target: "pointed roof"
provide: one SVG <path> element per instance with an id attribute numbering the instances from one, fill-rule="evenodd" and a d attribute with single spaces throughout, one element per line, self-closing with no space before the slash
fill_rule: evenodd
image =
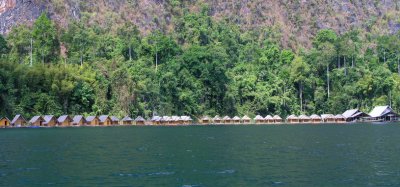
<path id="1" fill-rule="evenodd" d="M 97 118 L 98 120 L 98 117 L 96 116 L 90 116 L 86 117 L 86 119 L 87 122 L 92 122 L 93 120 Z"/>
<path id="2" fill-rule="evenodd" d="M 311 119 L 309 116 L 305 115 L 300 115 L 299 118 L 302 119 Z"/>
<path id="3" fill-rule="evenodd" d="M 119 118 L 115 116 L 112 116 L 110 117 L 111 121 L 116 122 L 120 121 L 119 120 Z"/>
<path id="4" fill-rule="evenodd" d="M 60 116 L 57 120 L 57 122 L 61 123 L 67 120 L 69 120 L 71 123 L 72 119 L 68 116 L 70 115 L 64 115 Z"/>
<path id="5" fill-rule="evenodd" d="M 221 119 L 219 115 L 216 115 L 213 119 L 213 121 L 220 121 Z"/>
<path id="6" fill-rule="evenodd" d="M 159 116 L 153 116 L 151 119 L 151 121 L 161 121 L 161 117 Z"/>
<path id="7" fill-rule="evenodd" d="M 253 119 L 258 120 L 264 120 L 264 118 L 260 115 L 258 115 Z"/>
<path id="8" fill-rule="evenodd" d="M 226 116 L 222 119 L 225 120 L 230 120 L 232 119 L 228 116 Z"/>
<path id="9" fill-rule="evenodd" d="M 107 115 L 103 115 L 99 116 L 100 123 L 101 122 L 105 122 L 107 119 L 108 117 L 111 121 L 111 118 Z"/>
<path id="10" fill-rule="evenodd" d="M 173 119 L 168 116 L 163 116 L 161 119 L 161 121 L 167 122 L 172 121 L 172 120 Z"/>
<path id="11" fill-rule="evenodd" d="M 273 118 L 273 119 L 278 120 L 282 120 L 282 119 L 279 115 L 275 115 Z"/>
<path id="12" fill-rule="evenodd" d="M 41 116 L 35 116 L 31 118 L 29 122 L 30 123 L 34 123 L 39 120 L 41 121 L 45 121 L 44 120 Z"/>
<path id="13" fill-rule="evenodd" d="M 146 121 L 142 116 L 138 116 L 134 121 L 139 122 L 145 122 Z M 131 121 L 133 120 L 129 117 L 125 117 L 124 119 L 123 117 L 123 121 Z"/>
<path id="14" fill-rule="evenodd" d="M 78 123 L 82 120 L 86 121 L 86 119 L 81 115 L 75 115 L 73 118 L 73 123 L 77 123 L 76 124 Z"/>
<path id="15" fill-rule="evenodd" d="M 396 115 L 397 117 L 397 115 L 393 110 L 391 107 L 387 106 L 377 106 L 368 114 L 372 117 L 379 117 L 384 116 L 390 114 Z"/>
<path id="16" fill-rule="evenodd" d="M 11 121 L 6 117 L 0 117 L 0 120 L 6 119 L 9 123 Z"/>
<path id="17" fill-rule="evenodd" d="M 11 124 L 17 123 L 16 122 L 17 120 L 21 118 L 25 123 L 26 121 L 26 120 L 22 115 L 18 114 L 13 118 L 12 122 L 11 120 Z"/>
<path id="18" fill-rule="evenodd" d="M 323 119 L 321 117 L 315 114 L 313 114 L 309 117 L 312 119 Z"/>
<path id="19" fill-rule="evenodd" d="M 323 119 L 333 118 L 336 117 L 332 114 L 322 114 L 321 117 Z"/>
<path id="20" fill-rule="evenodd" d="M 286 118 L 289 119 L 300 119 L 295 115 L 290 115 Z"/>
<path id="21" fill-rule="evenodd" d="M 120 120 L 124 122 L 130 122 L 134 120 L 130 117 L 128 116 L 127 116 L 126 116 Z"/>
<path id="22" fill-rule="evenodd" d="M 52 119 L 57 120 L 54 116 L 55 115 L 45 115 L 43 119 L 44 119 L 44 124 L 48 124 L 48 123 L 52 121 L 50 120 L 54 120 Z"/>
<path id="23" fill-rule="evenodd" d="M 270 115 L 268 115 L 263 119 L 268 120 L 273 120 L 273 117 Z"/>
<path id="24" fill-rule="evenodd" d="M 337 119 L 345 119 L 345 117 L 341 114 L 339 114 L 334 117 Z"/>
<path id="25" fill-rule="evenodd" d="M 241 118 L 237 116 L 234 116 L 232 119 L 236 121 L 239 120 L 241 120 Z"/>
<path id="26" fill-rule="evenodd" d="M 357 113 L 359 112 L 359 109 L 352 109 L 345 111 L 342 115 L 347 118 L 352 117 Z"/>
<path id="27" fill-rule="evenodd" d="M 209 121 L 211 119 L 207 116 L 204 116 L 200 119 L 203 121 Z"/>
<path id="28" fill-rule="evenodd" d="M 242 120 L 251 120 L 251 118 L 250 118 L 246 115 L 242 117 Z"/>

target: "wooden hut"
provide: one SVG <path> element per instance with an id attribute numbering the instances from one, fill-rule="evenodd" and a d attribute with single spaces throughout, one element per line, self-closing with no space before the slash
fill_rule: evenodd
<path id="1" fill-rule="evenodd" d="M 224 124 L 233 124 L 233 122 L 232 118 L 228 117 L 230 116 L 225 116 L 222 120 Z"/>
<path id="2" fill-rule="evenodd" d="M 291 115 L 286 118 L 287 123 L 299 123 L 300 120 L 299 119 L 296 115 Z"/>
<path id="3" fill-rule="evenodd" d="M 240 124 L 241 122 L 241 118 L 237 116 L 235 116 L 232 118 L 233 124 Z"/>
<path id="4" fill-rule="evenodd" d="M 377 106 L 369 113 L 369 117 L 364 118 L 368 121 L 385 122 L 398 121 L 400 116 L 389 106 Z"/>
<path id="5" fill-rule="evenodd" d="M 282 118 L 280 116 L 276 115 L 272 118 L 274 119 L 274 123 L 282 123 Z"/>
<path id="6" fill-rule="evenodd" d="M 180 117 L 178 116 L 172 116 L 170 119 L 170 125 L 181 125 L 183 123 Z"/>
<path id="7" fill-rule="evenodd" d="M 43 126 L 49 127 L 53 127 L 57 125 L 57 120 L 55 116 L 53 115 L 45 115 L 43 119 L 44 119 Z"/>
<path id="8" fill-rule="evenodd" d="M 254 118 L 255 124 L 264 124 L 265 122 L 265 120 L 262 116 L 258 115 Z"/>
<path id="9" fill-rule="evenodd" d="M 323 122 L 326 123 L 334 123 L 336 122 L 335 117 L 333 114 L 322 114 L 321 117 Z"/>
<path id="10" fill-rule="evenodd" d="M 125 125 L 132 125 L 133 123 L 132 124 L 133 120 L 135 123 L 135 125 L 139 125 L 141 126 L 145 125 L 146 121 L 142 116 L 139 116 L 134 120 L 133 119 L 127 116 L 122 119 L 122 124 Z"/>
<path id="11" fill-rule="evenodd" d="M 192 122 L 193 121 L 191 117 L 189 116 L 181 116 L 182 122 L 183 120 L 183 125 L 190 125 Z"/>
<path id="12" fill-rule="evenodd" d="M 265 123 L 269 124 L 273 124 L 274 122 L 274 120 L 272 116 L 271 115 L 267 115 L 264 119 Z"/>
<path id="13" fill-rule="evenodd" d="M 251 122 L 251 118 L 250 118 L 246 115 L 242 117 L 242 123 L 245 124 L 250 124 Z"/>
<path id="14" fill-rule="evenodd" d="M 57 125 L 63 127 L 71 126 L 73 122 L 73 119 L 68 115 L 64 115 L 60 116 L 57 120 Z"/>
<path id="15" fill-rule="evenodd" d="M 86 119 L 88 127 L 89 126 L 96 126 L 100 124 L 100 121 L 98 117 L 96 116 L 88 116 Z"/>
<path id="16" fill-rule="evenodd" d="M 31 118 L 29 122 L 30 125 L 32 126 L 39 127 L 43 126 L 44 120 L 41 116 L 35 116 Z"/>
<path id="17" fill-rule="evenodd" d="M 338 123 L 345 123 L 346 121 L 346 119 L 343 115 L 339 114 L 335 116 L 335 122 Z"/>
<path id="18" fill-rule="evenodd" d="M 99 125 L 102 126 L 108 126 L 112 125 L 112 121 L 110 117 L 107 115 L 102 115 L 100 116 L 99 117 Z"/>
<path id="19" fill-rule="evenodd" d="M 15 116 L 11 122 L 11 126 L 16 127 L 22 127 L 26 126 L 27 122 L 25 118 L 21 115 L 19 114 Z"/>
<path id="20" fill-rule="evenodd" d="M 151 124 L 154 125 L 161 125 L 161 119 L 163 119 L 159 116 L 153 116 L 151 119 Z"/>
<path id="21" fill-rule="evenodd" d="M 314 114 L 310 116 L 312 124 L 313 123 L 321 123 L 322 122 L 322 118 L 319 116 L 315 114 Z"/>
<path id="22" fill-rule="evenodd" d="M 6 117 L 1 117 L 0 120 L 0 128 L 4 128 L 12 126 L 11 125 L 11 121 Z"/>
<path id="23" fill-rule="evenodd" d="M 169 116 L 163 116 L 161 119 L 161 125 L 170 125 L 171 119 Z"/>
<path id="24" fill-rule="evenodd" d="M 72 120 L 72 125 L 75 126 L 83 126 L 87 124 L 85 123 L 87 123 L 85 118 L 81 115 L 75 115 Z"/>
<path id="25" fill-rule="evenodd" d="M 363 112 L 358 109 L 352 109 L 345 111 L 342 115 L 345 117 L 347 122 L 357 122 L 362 121 L 363 117 L 364 118 L 370 117 L 370 115 Z"/>
<path id="26" fill-rule="evenodd" d="M 200 119 L 200 123 L 203 125 L 207 125 L 211 124 L 211 120 L 208 116 L 204 116 Z"/>
<path id="27" fill-rule="evenodd" d="M 297 118 L 299 118 L 299 122 L 302 123 L 311 123 L 311 118 L 309 116 L 305 115 L 301 115 Z"/>
<path id="28" fill-rule="evenodd" d="M 218 124 L 222 124 L 222 118 L 221 120 L 220 116 L 216 115 L 212 120 L 213 120 L 213 124 L 220 125 Z"/>
<path id="29" fill-rule="evenodd" d="M 120 120 L 120 125 L 133 125 L 134 120 L 130 117 L 128 116 L 126 116 Z"/>
<path id="30" fill-rule="evenodd" d="M 111 125 L 114 125 L 115 126 L 120 124 L 120 121 L 118 117 L 114 116 L 110 116 L 111 121 Z"/>

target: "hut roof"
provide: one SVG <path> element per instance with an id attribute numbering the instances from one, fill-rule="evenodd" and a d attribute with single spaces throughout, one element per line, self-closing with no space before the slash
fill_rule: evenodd
<path id="1" fill-rule="evenodd" d="M 44 119 L 44 124 L 48 124 L 52 119 L 55 119 L 54 115 L 45 115 L 43 119 Z"/>
<path id="2" fill-rule="evenodd" d="M 230 120 L 232 119 L 228 116 L 226 116 L 222 119 L 225 120 Z"/>
<path id="3" fill-rule="evenodd" d="M 44 121 L 42 117 L 40 116 L 35 116 L 31 118 L 29 122 L 30 123 L 34 123 L 39 120 Z"/>
<path id="4" fill-rule="evenodd" d="M 376 107 L 368 114 L 372 117 L 380 117 L 391 114 L 397 116 L 397 115 L 393 110 L 391 107 L 387 106 L 378 106 Z"/>
<path id="5" fill-rule="evenodd" d="M 163 116 L 161 119 L 161 121 L 168 121 L 166 122 L 171 121 L 172 121 L 171 117 L 167 116 Z"/>
<path id="6" fill-rule="evenodd" d="M 332 114 L 322 114 L 321 117 L 323 119 L 330 119 L 336 117 Z"/>
<path id="7" fill-rule="evenodd" d="M 13 118 L 12 122 L 11 120 L 11 124 L 17 123 L 16 122 L 17 120 L 21 118 L 25 123 L 27 121 L 25 119 L 22 115 L 18 114 Z"/>
<path id="8" fill-rule="evenodd" d="M 87 122 L 90 122 L 99 117 L 95 116 L 88 116 L 86 119 Z"/>
<path id="9" fill-rule="evenodd" d="M 300 118 L 295 115 L 291 115 L 286 118 L 288 119 L 298 119 Z"/>
<path id="10" fill-rule="evenodd" d="M 139 122 L 145 122 L 146 121 L 142 116 L 138 116 L 134 121 Z M 133 119 L 128 116 L 126 116 L 126 117 L 121 120 L 123 121 L 133 121 Z"/>
<path id="11" fill-rule="evenodd" d="M 211 119 L 207 116 L 204 116 L 200 119 L 203 121 L 209 121 Z"/>
<path id="12" fill-rule="evenodd" d="M 299 118 L 302 119 L 311 119 L 309 116 L 305 115 L 300 115 Z"/>
<path id="13" fill-rule="evenodd" d="M 242 117 L 242 120 L 251 120 L 251 118 L 250 118 L 246 115 Z"/>
<path id="14" fill-rule="evenodd" d="M 337 119 L 345 119 L 345 117 L 341 114 L 339 114 L 334 117 Z"/>
<path id="15" fill-rule="evenodd" d="M 365 117 L 369 116 L 369 115 L 363 112 L 358 109 L 353 109 L 345 111 L 342 115 L 346 118 L 352 118 L 362 116 L 360 117 Z"/>
<path id="16" fill-rule="evenodd" d="M 63 115 L 61 116 L 57 119 L 57 122 L 61 123 L 67 120 L 69 120 L 70 123 L 72 120 L 68 115 Z"/>
<path id="17" fill-rule="evenodd" d="M 258 115 L 253 119 L 258 120 L 263 120 L 264 118 L 262 116 Z"/>
<path id="18" fill-rule="evenodd" d="M 159 116 L 153 116 L 151 119 L 151 121 L 161 121 L 161 117 Z"/>
<path id="19" fill-rule="evenodd" d="M 108 119 L 112 120 L 111 119 L 108 115 L 103 115 L 99 116 L 99 118 L 100 122 L 104 122 Z"/>
<path id="20" fill-rule="evenodd" d="M 192 121 L 192 118 L 189 116 L 181 116 L 181 119 L 184 121 Z"/>
<path id="21" fill-rule="evenodd" d="M 178 116 L 173 116 L 169 119 L 172 121 L 179 121 L 182 119 Z"/>
<path id="22" fill-rule="evenodd" d="M 236 120 L 241 120 L 241 118 L 237 116 L 235 116 L 231 119 Z"/>
<path id="23" fill-rule="evenodd" d="M 216 115 L 213 119 L 213 121 L 220 120 L 221 120 L 220 116 Z"/>
<path id="24" fill-rule="evenodd" d="M 313 114 L 309 117 L 312 119 L 323 119 L 321 117 L 315 114 Z"/>
<path id="25" fill-rule="evenodd" d="M 272 118 L 278 120 L 282 120 L 282 118 L 280 116 L 276 115 Z"/>
<path id="26" fill-rule="evenodd" d="M 134 120 L 130 117 L 128 116 L 127 116 L 126 116 L 120 120 L 124 122 L 130 122 Z"/>
<path id="27" fill-rule="evenodd" d="M 86 121 L 84 117 L 81 115 L 75 115 L 73 118 L 73 123 L 78 123 L 82 120 Z"/>
<path id="28" fill-rule="evenodd" d="M 120 121 L 119 120 L 119 118 L 115 116 L 111 116 L 110 119 L 111 117 L 111 121 L 116 122 Z"/>
<path id="29" fill-rule="evenodd" d="M 268 120 L 273 120 L 273 117 L 270 115 L 268 115 L 263 119 Z"/>
<path id="30" fill-rule="evenodd" d="M 0 120 L 6 119 L 9 123 L 11 121 L 6 117 L 0 117 Z"/>

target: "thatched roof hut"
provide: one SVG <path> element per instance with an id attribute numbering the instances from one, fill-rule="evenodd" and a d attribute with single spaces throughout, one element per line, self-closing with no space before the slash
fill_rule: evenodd
<path id="1" fill-rule="evenodd" d="M 245 124 L 250 124 L 251 122 L 251 118 L 250 118 L 246 115 L 242 117 L 242 123 Z"/>
<path id="2" fill-rule="evenodd" d="M 204 125 L 208 125 L 211 124 L 211 120 L 210 117 L 206 116 L 203 116 L 200 121 L 200 123 Z"/>
<path id="3" fill-rule="evenodd" d="M 335 122 L 338 123 L 345 123 L 346 122 L 346 118 L 341 114 L 339 114 L 335 116 Z"/>
<path id="4" fill-rule="evenodd" d="M 237 116 L 235 116 L 232 118 L 233 124 L 240 124 L 241 120 L 241 118 Z"/>
<path id="5" fill-rule="evenodd" d="M 21 127 L 26 126 L 27 122 L 25 118 L 21 115 L 19 114 L 15 116 L 11 122 L 11 126 L 17 127 Z"/>
<path id="6" fill-rule="evenodd" d="M 112 126 L 113 125 L 119 125 L 120 119 L 118 117 L 114 116 L 110 116 Z"/>
<path id="7" fill-rule="evenodd" d="M 183 125 L 187 125 L 191 124 L 193 120 L 192 119 L 190 116 L 181 116 L 181 120 L 183 121 Z"/>
<path id="8" fill-rule="evenodd" d="M 57 125 L 60 126 L 71 126 L 73 121 L 73 119 L 68 115 L 64 115 L 60 116 L 57 120 Z"/>
<path id="9" fill-rule="evenodd" d="M 53 127 L 57 124 L 57 120 L 54 115 L 45 115 L 43 119 L 44 119 L 43 126 L 52 127 Z"/>
<path id="10" fill-rule="evenodd" d="M 111 119 L 110 116 L 106 115 L 102 115 L 100 116 L 99 117 L 99 125 L 105 126 L 109 126 L 113 124 Z"/>
<path id="11" fill-rule="evenodd" d="M 264 124 L 265 123 L 265 119 L 260 115 L 258 115 L 254 118 L 255 124 Z"/>
<path id="12" fill-rule="evenodd" d="M 281 123 L 282 122 L 282 118 L 278 115 L 276 115 L 272 118 L 274 119 L 274 123 Z"/>
<path id="13" fill-rule="evenodd" d="M 274 122 L 274 120 L 272 116 L 271 115 L 267 115 L 264 119 L 265 122 L 269 124 L 275 123 Z"/>
<path id="14" fill-rule="evenodd" d="M 85 118 L 81 115 L 75 115 L 73 118 L 72 125 L 75 126 L 82 126 L 86 124 L 87 122 Z"/>
<path id="15" fill-rule="evenodd" d="M 287 123 L 299 123 L 300 121 L 299 122 L 299 117 L 298 117 L 295 115 L 291 115 L 286 118 Z"/>
<path id="16" fill-rule="evenodd" d="M 335 116 L 332 114 L 322 114 L 321 117 L 323 122 L 328 123 L 335 123 Z"/>
<path id="17" fill-rule="evenodd" d="M 29 121 L 29 124 L 32 126 L 36 126 L 38 127 L 43 126 L 44 119 L 40 116 L 36 116 L 32 117 Z"/>
<path id="18" fill-rule="evenodd" d="M 225 116 L 222 120 L 224 124 L 232 124 L 233 122 L 233 121 L 229 116 Z"/>
<path id="19" fill-rule="evenodd" d="M 99 118 L 96 116 L 89 116 L 86 118 L 87 124 L 87 125 L 92 126 L 99 125 L 100 121 L 99 123 Z"/>
<path id="20" fill-rule="evenodd" d="M 311 122 L 314 123 L 321 123 L 322 122 L 322 118 L 319 116 L 315 114 L 313 114 L 309 117 L 311 118 Z"/>
<path id="21" fill-rule="evenodd" d="M 222 118 L 221 120 L 220 116 L 216 115 L 212 120 L 214 124 L 222 124 Z"/>
<path id="22" fill-rule="evenodd" d="M 305 115 L 301 115 L 297 118 L 299 118 L 299 122 L 302 123 L 310 123 L 311 122 L 311 118 L 309 116 Z"/>
<path id="23" fill-rule="evenodd" d="M 161 123 L 161 121 L 162 117 L 158 116 L 153 116 L 151 119 L 152 125 L 160 125 Z"/>

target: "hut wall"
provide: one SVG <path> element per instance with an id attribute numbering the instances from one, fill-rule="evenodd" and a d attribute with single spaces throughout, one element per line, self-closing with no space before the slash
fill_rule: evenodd
<path id="1" fill-rule="evenodd" d="M 0 120 L 0 127 L 6 127 L 10 126 L 10 122 L 8 121 L 9 120 L 4 119 Z"/>
<path id="2" fill-rule="evenodd" d="M 14 126 L 25 126 L 26 125 L 26 121 L 21 118 L 18 118 L 14 124 Z"/>
<path id="3" fill-rule="evenodd" d="M 59 126 L 70 126 L 71 124 L 71 122 L 67 120 L 63 121 L 65 122 L 59 123 Z"/>
<path id="4" fill-rule="evenodd" d="M 136 125 L 145 125 L 145 122 L 143 121 L 136 121 Z M 132 124 L 128 122 L 124 122 L 126 126 L 127 125 L 131 125 Z"/>

